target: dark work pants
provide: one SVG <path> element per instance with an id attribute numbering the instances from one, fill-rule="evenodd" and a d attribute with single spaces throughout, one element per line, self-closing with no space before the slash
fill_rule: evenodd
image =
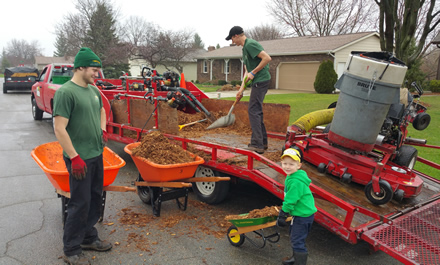
<path id="1" fill-rule="evenodd" d="M 67 207 L 67 218 L 65 222 L 63 239 L 64 247 L 64 252 L 66 256 L 79 255 L 82 251 L 80 244 L 90 244 L 98 238 L 97 230 L 94 226 L 98 221 L 100 217 L 100 209 L 103 187 L 103 160 L 102 155 L 94 158 L 84 160 L 87 166 L 87 171 L 85 179 L 78 181 L 71 174 L 71 162 L 69 158 L 63 157 L 69 172 L 70 193 L 71 197 Z"/>
<path id="2" fill-rule="evenodd" d="M 313 222 L 314 218 L 314 214 L 308 217 L 299 217 L 295 216 L 290 226 L 290 239 L 292 248 L 294 252 L 307 252 L 307 249 L 305 245 L 305 241 L 311 229 Z"/>
<path id="3" fill-rule="evenodd" d="M 263 119 L 263 101 L 266 94 L 269 86 L 270 80 L 269 81 L 259 82 L 252 85 L 252 88 L 249 101 L 248 114 L 252 131 L 252 133 L 250 145 L 262 149 L 268 144 L 267 139 L 267 134 Z"/>

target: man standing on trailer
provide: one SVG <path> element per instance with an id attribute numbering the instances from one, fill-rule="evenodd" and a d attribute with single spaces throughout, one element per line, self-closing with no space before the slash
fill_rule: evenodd
<path id="1" fill-rule="evenodd" d="M 63 150 L 64 160 L 69 173 L 70 194 L 71 196 L 67 208 L 67 217 L 65 222 L 63 239 L 64 247 L 64 261 L 69 264 L 90 264 L 88 259 L 83 255 L 82 250 L 108 251 L 112 248 L 111 244 L 99 239 L 97 230 L 94 226 L 100 218 L 100 208 L 103 189 L 103 160 L 102 153 L 107 140 L 106 127 L 106 116 L 99 90 L 93 84 L 102 66 L 100 58 L 90 49 L 82 47 L 76 56 L 74 62 L 74 74 L 71 80 L 67 82 L 56 91 L 54 98 L 54 108 L 53 113 L 55 134 Z"/>
<path id="2" fill-rule="evenodd" d="M 244 84 L 245 78 L 252 80 L 252 88 L 249 101 L 248 114 L 252 131 L 251 141 L 247 149 L 262 154 L 267 149 L 268 143 L 266 130 L 263 119 L 263 100 L 268 90 L 271 77 L 269 71 L 269 62 L 271 61 L 271 57 L 266 53 L 261 45 L 256 41 L 245 36 L 243 29 L 239 26 L 235 26 L 230 29 L 229 35 L 226 38 L 226 40 L 232 40 L 232 43 L 242 47 L 243 60 L 245 67 L 245 72 L 242 84 L 236 96 L 237 100 L 240 100 L 243 96 Z"/>

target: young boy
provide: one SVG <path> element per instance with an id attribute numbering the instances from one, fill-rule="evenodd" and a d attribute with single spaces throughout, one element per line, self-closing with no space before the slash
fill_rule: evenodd
<path id="1" fill-rule="evenodd" d="M 277 220 L 277 226 L 287 226 L 286 219 L 290 214 L 293 217 L 290 225 L 290 238 L 293 254 L 291 258 L 283 261 L 283 264 L 288 264 L 303 265 L 307 264 L 308 253 L 305 244 L 305 240 L 312 226 L 314 218 L 314 213 L 318 211 L 315 206 L 313 195 L 309 187 L 311 181 L 308 177 L 305 171 L 300 169 L 302 165 L 302 160 L 300 151 L 293 148 L 289 148 L 284 151 L 282 157 L 281 165 L 287 176 L 285 182 L 284 197 L 284 201 Z"/>

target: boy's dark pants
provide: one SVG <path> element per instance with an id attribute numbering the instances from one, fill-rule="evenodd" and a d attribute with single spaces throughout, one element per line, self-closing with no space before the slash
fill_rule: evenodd
<path id="1" fill-rule="evenodd" d="M 248 107 L 248 114 L 252 131 L 251 142 L 250 144 L 255 147 L 263 149 L 266 144 L 268 143 L 267 138 L 267 134 L 265 126 L 263 120 L 263 101 L 269 87 L 270 80 L 268 81 L 260 82 L 253 84 Z"/>
<path id="2" fill-rule="evenodd" d="M 290 237 L 291 245 L 293 249 L 294 252 L 307 252 L 307 249 L 305 245 L 305 241 L 311 229 L 313 222 L 314 218 L 314 214 L 308 217 L 301 217 L 295 216 L 293 220 L 293 222 L 290 226 Z"/>
<path id="3" fill-rule="evenodd" d="M 98 239 L 98 233 L 94 226 L 98 221 L 100 217 L 100 209 L 103 186 L 103 160 L 102 155 L 94 158 L 84 160 L 87 166 L 87 171 L 85 179 L 78 181 L 71 174 L 71 162 L 69 158 L 63 157 L 69 172 L 69 180 L 71 197 L 68 204 L 67 211 L 67 217 L 65 222 L 63 239 L 64 247 L 64 252 L 66 256 L 79 255 L 82 251 L 80 244 L 89 244 Z"/>

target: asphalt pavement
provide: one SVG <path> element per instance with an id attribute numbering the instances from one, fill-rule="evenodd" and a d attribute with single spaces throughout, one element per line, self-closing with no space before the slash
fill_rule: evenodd
<path id="1" fill-rule="evenodd" d="M 223 227 L 219 225 L 226 215 L 244 213 L 270 205 L 279 205 L 281 202 L 271 194 L 252 183 L 239 183 L 233 185 L 229 194 L 225 201 L 218 205 L 206 205 L 199 203 L 194 193 L 190 192 L 188 208 L 184 211 L 180 210 L 174 201 L 163 201 L 160 217 L 153 217 L 151 206 L 143 204 L 135 192 L 108 192 L 103 221 L 96 225 L 101 238 L 109 240 L 114 245 L 111 251 L 103 253 L 87 251 L 86 256 L 95 264 L 281 264 L 281 259 L 291 254 L 287 228 L 280 229 L 280 240 L 275 243 L 267 242 L 264 248 L 252 245 L 251 240 L 261 244 L 263 240 L 251 232 L 241 247 L 233 247 L 226 237 L 226 231 L 230 224 L 226 222 Z M 25 264 L 63 264 L 62 238 L 63 230 L 61 208 L 61 201 L 45 174 L 32 158 L 30 154 L 33 148 L 44 143 L 56 141 L 52 126 L 52 120 L 48 114 L 44 114 L 42 121 L 34 121 L 31 112 L 30 92 L 19 92 L 10 91 L 0 96 L 0 264 L 12 265 Z M 307 242 L 310 255 L 308 264 L 401 264 L 383 252 L 370 253 L 368 244 L 364 242 L 352 245 L 315 223 Z M 130 157 L 123 150 L 124 144 L 111 142 L 107 145 L 128 163 L 120 171 L 113 185 L 128 186 L 136 179 L 138 172 Z M 273 233 L 268 230 L 264 233 Z"/>

